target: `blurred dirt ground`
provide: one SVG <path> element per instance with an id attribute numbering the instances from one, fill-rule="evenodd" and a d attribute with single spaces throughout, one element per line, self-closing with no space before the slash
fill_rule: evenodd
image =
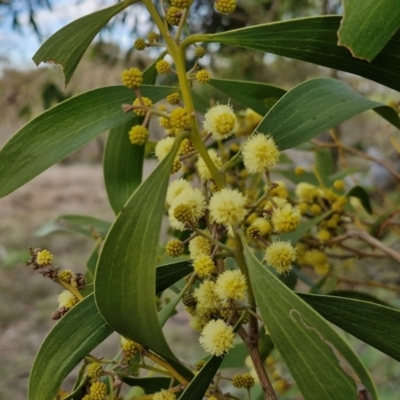
<path id="1" fill-rule="evenodd" d="M 102 170 L 100 165 L 83 164 L 68 166 L 54 166 L 26 185 L 8 196 L 0 200 L 0 239 L 2 264 L 11 263 L 10 267 L 0 268 L 0 399 L 9 399 L 22 400 L 26 398 L 27 380 L 34 356 L 47 333 L 55 323 L 51 319 L 51 314 L 57 307 L 57 294 L 61 291 L 58 286 L 23 264 L 28 258 L 27 247 L 41 247 L 50 249 L 54 253 L 56 265 L 83 272 L 86 261 L 91 252 L 92 240 L 83 236 L 58 233 L 43 238 L 35 237 L 34 232 L 45 222 L 63 214 L 83 214 L 95 216 L 112 221 L 113 214 L 108 204 L 102 178 Z"/>

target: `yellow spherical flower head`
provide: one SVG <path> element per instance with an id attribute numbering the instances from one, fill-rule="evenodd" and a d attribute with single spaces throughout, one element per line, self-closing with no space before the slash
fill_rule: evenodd
<path id="1" fill-rule="evenodd" d="M 232 383 L 234 387 L 239 388 L 245 388 L 249 389 L 254 386 L 255 382 L 255 379 L 250 373 L 246 373 L 241 375 L 237 374 L 232 377 Z"/>
<path id="2" fill-rule="evenodd" d="M 299 166 L 296 166 L 294 170 L 295 175 L 300 176 L 304 175 L 306 171 L 305 171 L 303 167 Z"/>
<path id="3" fill-rule="evenodd" d="M 347 201 L 347 198 L 344 196 L 339 196 L 336 201 L 332 204 L 332 210 L 337 211 L 342 211 Z"/>
<path id="4" fill-rule="evenodd" d="M 158 42 L 159 38 L 159 34 L 155 33 L 157 32 L 152 31 L 148 34 L 147 38 L 149 42 L 154 43 Z"/>
<path id="5" fill-rule="evenodd" d="M 141 71 L 137 68 L 131 68 L 128 70 L 124 70 L 122 73 L 121 80 L 124 86 L 125 86 L 130 89 L 135 88 L 139 88 L 141 85 L 143 81 L 143 75 Z"/>
<path id="6" fill-rule="evenodd" d="M 340 190 L 340 191 L 344 189 L 344 182 L 341 180 L 336 180 L 333 185 L 336 190 Z"/>
<path id="7" fill-rule="evenodd" d="M 60 272 L 59 271 L 58 278 L 62 281 L 63 281 L 67 283 L 71 283 L 71 279 L 72 281 L 74 279 L 76 282 L 76 276 L 74 272 L 72 270 L 68 269 Z"/>
<path id="8" fill-rule="evenodd" d="M 313 249 L 311 250 L 307 250 L 302 257 L 302 265 L 308 265 L 314 268 L 317 273 L 321 275 L 324 275 L 329 269 L 329 265 L 327 255 L 323 252 L 317 249 Z"/>
<path id="9" fill-rule="evenodd" d="M 200 157 L 196 165 L 200 177 L 203 182 L 212 179 L 212 177 L 211 173 L 206 164 L 204 160 Z M 214 149 L 209 149 L 208 153 L 211 159 L 217 168 L 221 167 L 223 163 L 222 159 L 217 153 Z"/>
<path id="10" fill-rule="evenodd" d="M 165 60 L 161 60 L 156 63 L 156 69 L 159 74 L 168 74 L 171 70 L 171 66 L 169 62 Z"/>
<path id="11" fill-rule="evenodd" d="M 88 377 L 92 379 L 94 378 L 98 378 L 102 375 L 103 371 L 102 366 L 101 364 L 97 362 L 90 363 L 87 369 L 87 373 Z"/>
<path id="12" fill-rule="evenodd" d="M 36 264 L 43 266 L 51 265 L 53 260 L 53 255 L 47 250 L 42 250 L 38 252 L 36 256 Z"/>
<path id="13" fill-rule="evenodd" d="M 215 291 L 222 301 L 230 300 L 243 299 L 245 298 L 247 288 L 246 279 L 240 270 L 225 270 L 217 279 L 215 287 Z"/>
<path id="14" fill-rule="evenodd" d="M 105 399 L 107 395 L 107 386 L 102 382 L 95 382 L 91 385 L 90 390 L 90 398 L 93 400 L 105 400 Z"/>
<path id="15" fill-rule="evenodd" d="M 310 202 L 312 203 L 317 198 L 319 193 L 318 188 L 311 184 L 305 182 L 301 182 L 296 186 L 295 193 L 299 200 L 305 202 Z"/>
<path id="16" fill-rule="evenodd" d="M 200 46 L 195 49 L 195 55 L 197 58 L 201 58 L 205 56 L 206 52 L 206 51 L 202 46 L 201 48 Z"/>
<path id="17" fill-rule="evenodd" d="M 166 97 L 167 102 L 172 105 L 175 105 L 179 103 L 181 98 L 179 93 L 178 92 L 174 92 Z"/>
<path id="18" fill-rule="evenodd" d="M 252 222 L 252 226 L 254 226 L 258 228 L 261 236 L 264 236 L 270 233 L 271 233 L 272 229 L 271 223 L 265 219 L 263 218 L 257 218 Z"/>
<path id="19" fill-rule="evenodd" d="M 161 117 L 160 116 L 159 121 L 160 126 L 168 130 L 172 128 L 170 121 L 170 119 L 165 117 Z"/>
<path id="20" fill-rule="evenodd" d="M 195 271 L 201 279 L 202 278 L 208 277 L 211 275 L 216 271 L 216 268 L 214 263 L 210 256 L 206 255 L 201 255 L 193 260 L 193 267 Z"/>
<path id="21" fill-rule="evenodd" d="M 289 241 L 275 241 L 266 249 L 265 253 L 264 260 L 280 274 L 284 273 L 292 269 L 292 264 L 296 259 L 296 251 Z"/>
<path id="22" fill-rule="evenodd" d="M 233 346 L 235 335 L 231 326 L 227 326 L 223 320 L 217 319 L 219 320 L 210 320 L 204 328 L 199 339 L 199 341 L 204 350 L 209 353 L 216 356 L 221 356 L 230 350 Z"/>
<path id="23" fill-rule="evenodd" d="M 169 218 L 171 226 L 179 230 L 185 230 L 185 222 L 193 222 L 195 223 L 204 215 L 206 207 L 206 200 L 204 196 L 199 189 L 195 189 L 191 188 L 182 191 L 172 202 L 169 211 Z"/>
<path id="24" fill-rule="evenodd" d="M 123 352 L 123 359 L 122 363 L 125 365 L 129 364 L 131 360 L 136 356 L 137 351 L 135 347 L 134 342 L 121 336 L 120 339 L 121 345 Z"/>
<path id="25" fill-rule="evenodd" d="M 139 125 L 135 125 L 137 126 L 132 127 L 130 131 L 129 132 L 129 138 L 131 143 L 135 145 L 143 145 L 146 143 L 149 136 L 149 132 L 147 128 L 145 126 Z"/>
<path id="26" fill-rule="evenodd" d="M 133 106 L 138 107 L 140 108 L 136 108 L 132 111 L 138 116 L 143 117 L 145 116 L 147 112 L 145 109 L 139 107 L 144 107 L 142 106 L 149 107 L 149 108 L 153 106 L 153 104 L 152 100 L 146 97 L 141 97 L 143 103 L 141 102 L 139 98 L 136 98 L 133 103 Z"/>
<path id="27" fill-rule="evenodd" d="M 173 239 L 169 241 L 166 246 L 166 253 L 170 256 L 174 258 L 179 257 L 184 253 L 184 246 L 180 240 L 178 239 Z"/>
<path id="28" fill-rule="evenodd" d="M 244 121 L 246 129 L 250 132 L 253 131 L 256 126 L 260 123 L 263 118 L 263 116 L 257 113 L 253 110 L 249 108 L 248 107 L 245 111 L 244 116 Z"/>
<path id="29" fill-rule="evenodd" d="M 219 297 L 215 291 L 215 282 L 209 280 L 205 280 L 199 287 L 194 290 L 194 296 L 197 302 L 197 310 L 199 315 L 211 314 L 217 312 L 221 306 L 221 302 Z"/>
<path id="30" fill-rule="evenodd" d="M 273 139 L 272 138 L 261 133 L 251 136 L 244 144 L 242 152 L 244 164 L 249 173 L 253 174 L 257 173 L 261 173 L 268 170 L 278 162 L 280 153 Z"/>
<path id="31" fill-rule="evenodd" d="M 316 215 L 320 215 L 322 212 L 321 206 L 319 204 L 315 203 L 313 204 L 309 207 L 311 213 L 316 216 Z"/>
<path id="32" fill-rule="evenodd" d="M 167 205 L 171 205 L 171 204 L 175 198 L 185 190 L 188 189 L 193 189 L 190 183 L 184 179 L 180 178 L 171 182 L 168 187 L 167 192 L 166 199 L 166 203 Z"/>
<path id="33" fill-rule="evenodd" d="M 204 84 L 208 83 L 211 77 L 210 73 L 206 70 L 201 70 L 196 73 L 196 79 L 199 83 Z"/>
<path id="34" fill-rule="evenodd" d="M 168 155 L 171 150 L 173 146 L 175 138 L 168 137 L 166 138 L 161 140 L 156 144 L 155 149 L 155 154 L 159 161 L 161 161 Z"/>
<path id="35" fill-rule="evenodd" d="M 257 240 L 261 235 L 260 229 L 257 227 L 253 225 L 251 225 L 247 228 L 246 233 L 247 237 L 252 240 Z"/>
<path id="36" fill-rule="evenodd" d="M 221 140 L 226 138 L 230 136 L 236 132 L 238 128 L 238 123 L 237 118 L 231 106 L 229 105 L 216 105 L 208 110 L 204 117 L 203 127 L 207 132 L 211 133 L 215 140 Z"/>
<path id="37" fill-rule="evenodd" d="M 68 290 L 65 290 L 61 292 L 58 297 L 59 307 L 64 307 L 68 309 L 72 308 L 74 305 L 78 303 L 78 299 Z"/>
<path id="38" fill-rule="evenodd" d="M 288 192 L 285 183 L 281 181 L 277 181 L 273 183 L 277 186 L 270 190 L 269 195 L 275 197 L 283 198 L 287 198 L 288 196 Z"/>
<path id="39" fill-rule="evenodd" d="M 192 239 L 189 243 L 189 250 L 191 259 L 195 259 L 201 256 L 208 255 L 206 256 L 210 255 L 211 251 L 212 245 L 207 239 L 201 236 L 196 236 L 196 237 Z"/>
<path id="40" fill-rule="evenodd" d="M 169 392 L 166 390 L 162 390 L 159 392 L 154 393 L 152 400 L 176 400 L 176 395 L 173 393 Z"/>
<path id="41" fill-rule="evenodd" d="M 180 20 L 183 13 L 183 10 L 177 7 L 173 7 L 173 6 L 169 8 L 166 13 L 166 19 L 169 24 L 173 26 L 175 26 L 179 25 Z"/>
<path id="42" fill-rule="evenodd" d="M 178 152 L 179 155 L 185 155 L 193 152 L 194 150 L 195 152 L 195 148 L 192 142 L 188 139 L 183 139 L 180 146 Z"/>
<path id="43" fill-rule="evenodd" d="M 236 6 L 236 0 L 216 0 L 214 6 L 216 10 L 217 11 L 223 14 L 229 14 L 233 12 L 235 10 Z"/>
<path id="44" fill-rule="evenodd" d="M 329 240 L 331 237 L 332 236 L 329 230 L 325 229 L 320 229 L 317 234 L 316 236 L 321 242 L 325 242 Z"/>
<path id="45" fill-rule="evenodd" d="M 237 190 L 227 189 L 222 189 L 222 190 L 214 194 L 210 200 L 209 207 L 211 220 L 219 224 L 228 225 L 236 225 L 242 222 L 246 214 L 245 206 L 247 202 L 246 197 Z"/>
<path id="46" fill-rule="evenodd" d="M 189 322 L 190 327 L 195 331 L 200 333 L 203 329 L 205 325 L 209 322 L 210 318 L 206 315 L 200 315 L 196 314 L 198 315 L 192 315 Z"/>
<path id="47" fill-rule="evenodd" d="M 173 110 L 170 115 L 170 123 L 171 127 L 180 130 L 187 130 L 190 128 L 191 118 L 189 113 L 183 108 L 182 107 L 178 107 Z"/>
<path id="48" fill-rule="evenodd" d="M 287 204 L 281 208 L 274 208 L 273 211 L 271 221 L 273 225 L 274 231 L 278 233 L 284 233 L 291 232 L 295 230 L 299 224 L 301 219 L 301 214 L 297 207 L 293 207 L 291 204 Z"/>
<path id="49" fill-rule="evenodd" d="M 146 43 L 144 39 L 143 38 L 139 38 L 135 40 L 134 44 L 134 48 L 139 51 L 141 51 L 145 49 L 146 47 Z"/>

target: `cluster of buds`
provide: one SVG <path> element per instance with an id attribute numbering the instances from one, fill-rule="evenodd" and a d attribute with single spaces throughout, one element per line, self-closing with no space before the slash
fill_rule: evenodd
<path id="1" fill-rule="evenodd" d="M 59 283 L 64 286 L 63 283 L 72 288 L 77 290 L 85 288 L 85 279 L 83 274 L 74 272 L 68 269 L 60 271 L 60 267 L 55 267 L 53 263 L 53 255 L 47 250 L 39 248 L 33 249 L 29 247 L 30 259 L 27 263 L 27 265 L 33 265 L 33 268 L 43 275 L 43 276 L 51 279 Z M 52 315 L 52 319 L 57 320 L 67 313 L 79 300 L 70 290 L 63 290 L 58 297 L 59 307 Z"/>
<path id="2" fill-rule="evenodd" d="M 58 276 L 58 272 L 59 268 L 54 267 L 53 262 L 53 255 L 47 250 L 43 250 L 40 248 L 36 248 L 34 249 L 30 248 L 28 249 L 30 256 L 30 260 L 26 264 L 27 266 L 32 265 L 34 269 L 47 278 L 54 279 Z"/>

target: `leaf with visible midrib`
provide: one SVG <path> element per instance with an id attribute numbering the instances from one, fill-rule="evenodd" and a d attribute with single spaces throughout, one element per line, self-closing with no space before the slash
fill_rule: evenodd
<path id="1" fill-rule="evenodd" d="M 53 328 L 49 333 L 39 350 L 32 368 L 29 385 L 29 400 L 53 400 L 63 381 L 77 364 L 100 343 L 108 337 L 113 331 L 100 314 L 95 303 L 93 294 L 90 294 L 69 311 Z M 156 292 L 159 293 L 186 275 L 192 268 L 189 262 L 178 262 L 159 266 L 156 270 Z M 145 381 L 149 384 L 154 381 Z"/>
<path id="2" fill-rule="evenodd" d="M 65 78 L 65 86 L 67 85 L 84 53 L 96 35 L 108 22 L 112 17 L 128 6 L 127 2 L 120 2 L 120 3 L 80 18 L 67 25 L 55 33 L 48 39 L 46 40 L 33 57 L 33 60 L 37 66 L 42 62 L 49 62 L 62 65 Z"/>
<path id="3" fill-rule="evenodd" d="M 400 129 L 400 120 L 396 112 L 390 107 L 378 102 L 367 99 L 357 93 L 340 81 L 332 78 L 316 78 L 301 83 L 289 91 L 275 104 L 257 127 L 257 131 L 272 135 L 280 150 L 291 148 L 309 140 L 325 130 L 329 129 L 349 118 L 365 111 L 372 109 L 395 126 Z"/>
<path id="4" fill-rule="evenodd" d="M 400 345 L 399 341 L 400 333 L 400 311 L 396 309 L 382 305 L 359 300 L 335 296 L 329 296 L 299 293 L 298 295 L 309 304 L 325 318 L 356 337 L 399 361 L 400 361 Z"/>
<path id="5" fill-rule="evenodd" d="M 38 236 L 45 236 L 51 233 L 61 231 L 80 233 L 91 238 L 95 238 L 98 233 L 103 237 L 105 237 L 111 225 L 109 222 L 93 217 L 82 215 L 62 215 L 56 219 L 47 222 L 38 229 L 35 233 Z"/>
<path id="6" fill-rule="evenodd" d="M 103 170 L 104 180 L 109 201 L 115 213 L 118 214 L 122 207 L 134 191 L 140 184 L 142 180 L 143 165 L 145 150 L 145 145 L 135 145 L 130 142 L 129 137 L 129 132 L 132 127 L 143 123 L 143 117 L 136 117 L 111 130 L 108 136 L 105 148 L 103 162 Z M 143 84 L 154 86 L 157 74 L 155 61 L 143 74 Z"/>
<path id="7" fill-rule="evenodd" d="M 210 85 L 224 93 L 234 100 L 262 115 L 264 115 L 287 91 L 278 87 L 258 82 L 252 82 L 231 80 L 217 79 L 212 78 L 209 82 Z"/>
<path id="8" fill-rule="evenodd" d="M 114 127 L 122 124 L 134 118 L 134 113 L 124 113 L 121 109 L 121 103 L 131 103 L 135 97 L 133 91 L 121 86 L 111 86 L 90 91 L 74 97 L 65 101 L 46 111 L 32 120 L 19 130 L 6 144 L 0 151 L 0 197 L 5 196 L 29 181 L 52 165 L 69 155 L 102 133 Z M 176 90 L 172 87 L 152 86 L 141 86 L 142 95 L 149 97 L 155 102 L 160 100 Z"/>
<path id="9" fill-rule="evenodd" d="M 140 185 L 122 209 L 110 230 L 103 245 L 96 270 L 95 281 L 95 293 L 97 306 L 108 324 L 120 334 L 135 341 L 148 348 L 165 358 L 189 378 L 193 375 L 183 368 L 169 348 L 158 321 L 155 296 L 156 264 L 158 242 L 164 210 L 165 198 L 173 161 L 179 145 L 175 143 L 173 150 L 157 167 L 145 182 Z"/>
<path id="10" fill-rule="evenodd" d="M 223 360 L 223 357 L 212 356 L 196 375 L 186 388 L 180 397 L 180 400 L 202 400 L 210 384 Z"/>
<path id="11" fill-rule="evenodd" d="M 95 304 L 94 296 L 90 294 L 69 311 L 53 328 L 48 335 L 40 348 L 33 365 L 31 372 L 29 383 L 28 396 L 29 400 L 53 400 L 63 380 L 79 362 L 113 332 L 112 328 L 107 324 L 99 313 Z"/>
<path id="12" fill-rule="evenodd" d="M 207 42 L 215 42 L 252 49 L 310 62 L 319 65 L 352 73 L 373 80 L 396 90 L 400 90 L 400 70 L 398 66 L 400 62 L 400 31 L 396 33 L 371 63 L 354 58 L 346 48 L 337 46 L 337 32 L 340 26 L 341 16 L 317 16 L 259 25 L 233 30 L 216 34 L 202 35 L 194 35 L 193 40 Z"/>
<path id="13" fill-rule="evenodd" d="M 246 262 L 249 270 L 250 279 L 259 310 L 273 342 L 282 356 L 306 400 L 358 400 L 357 387 L 361 387 L 359 379 L 367 389 L 373 400 L 377 399 L 376 390 L 367 371 L 364 366 L 355 354 L 328 323 L 260 263 L 245 243 L 243 243 Z"/>
<path id="14" fill-rule="evenodd" d="M 362 0 L 343 0 L 343 7 L 344 13 L 338 33 L 338 45 L 346 47 L 354 57 L 371 61 L 376 57 L 386 44 L 400 27 L 400 5 L 390 1 Z"/>

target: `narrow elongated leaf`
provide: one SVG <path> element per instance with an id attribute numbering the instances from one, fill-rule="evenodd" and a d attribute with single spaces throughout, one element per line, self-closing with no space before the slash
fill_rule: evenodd
<path id="1" fill-rule="evenodd" d="M 191 264 L 191 261 L 187 260 L 188 261 L 183 261 L 162 265 L 156 268 L 156 293 L 159 294 L 170 286 L 177 281 L 192 272 L 193 272 L 193 268 Z"/>
<path id="2" fill-rule="evenodd" d="M 319 16 L 253 26 L 216 34 L 202 35 L 195 35 L 186 42 L 196 41 L 201 42 L 215 42 L 267 52 L 316 64 L 356 74 L 390 87 L 396 90 L 400 90 L 400 71 L 398 67 L 400 60 L 400 32 L 396 32 L 377 57 L 370 63 L 366 61 L 353 58 L 349 51 L 343 47 L 337 46 L 337 34 L 340 24 L 341 16 Z"/>
<path id="3" fill-rule="evenodd" d="M 106 323 L 98 311 L 94 299 L 94 295 L 89 295 L 74 307 L 55 325 L 46 338 L 41 347 L 37 355 L 33 365 L 30 377 L 28 393 L 29 400 L 53 400 L 62 382 L 65 378 L 79 362 L 113 332 L 112 328 Z"/>
<path id="4" fill-rule="evenodd" d="M 146 394 L 151 394 L 162 390 L 163 389 L 168 389 L 171 383 L 171 379 L 162 377 L 144 378 L 139 378 L 127 377 L 123 379 L 123 383 L 124 382 L 131 386 L 136 386 L 142 388 Z"/>
<path id="5" fill-rule="evenodd" d="M 192 375 L 182 367 L 169 348 L 158 321 L 155 299 L 156 265 L 157 250 L 158 242 L 164 210 L 165 197 L 173 161 L 178 148 L 177 142 L 172 151 L 158 166 L 148 179 L 138 187 L 121 211 L 109 232 L 102 249 L 96 271 L 95 280 L 95 293 L 97 305 L 101 313 L 108 323 L 120 334 L 135 341 L 161 355 L 174 364 L 188 377 Z"/>
<path id="6" fill-rule="evenodd" d="M 130 142 L 128 134 L 131 128 L 138 124 L 138 118 L 134 118 L 111 130 L 108 137 L 105 149 L 103 167 L 105 184 L 109 201 L 116 215 L 119 213 L 126 201 L 134 191 L 140 184 L 142 180 L 143 165 L 145 146 L 134 145 Z"/>
<path id="7" fill-rule="evenodd" d="M 344 15 L 338 33 L 338 45 L 347 47 L 354 57 L 372 61 L 400 27 L 400 7 L 394 2 L 390 1 L 360 0 L 343 0 Z"/>
<path id="8" fill-rule="evenodd" d="M 245 243 L 244 250 L 246 262 L 249 269 L 251 283 L 259 309 L 272 340 L 281 354 L 306 400 L 357 400 L 359 391 L 366 389 L 373 399 L 377 399 L 375 388 L 367 371 L 355 354 L 328 323 L 281 282 L 258 261 Z"/>
<path id="9" fill-rule="evenodd" d="M 335 296 L 347 298 L 364 301 L 365 302 L 370 302 L 389 307 L 391 307 L 389 303 L 385 302 L 374 296 L 368 293 L 352 290 L 333 290 L 335 291 L 331 291 L 326 295 L 331 296 Z"/>
<path id="10" fill-rule="evenodd" d="M 330 180 L 329 178 L 333 171 L 334 166 L 334 162 L 331 151 L 325 148 L 321 148 L 323 149 L 318 149 L 315 153 L 315 166 L 318 174 L 321 179 L 326 186 L 330 186 Z"/>
<path id="11" fill-rule="evenodd" d="M 298 295 L 325 318 L 344 330 L 397 360 L 400 361 L 400 345 L 399 341 L 400 331 L 400 311 L 392 308 L 381 305 L 359 300 L 335 296 L 327 296 L 302 293 Z"/>
<path id="12" fill-rule="evenodd" d="M 305 172 L 304 174 L 300 176 L 295 174 L 294 170 L 284 170 L 274 169 L 274 172 L 278 173 L 291 181 L 296 184 L 300 183 L 301 182 L 306 182 L 315 185 L 319 185 L 319 183 L 314 173 L 309 172 Z"/>
<path id="13" fill-rule="evenodd" d="M 219 368 L 223 360 L 223 357 L 212 356 L 202 368 L 200 371 L 189 384 L 185 390 L 180 397 L 180 400 L 202 400 L 211 382 Z"/>
<path id="14" fill-rule="evenodd" d="M 84 53 L 96 35 L 108 22 L 111 18 L 132 3 L 132 1 L 122 1 L 115 5 L 80 18 L 67 25 L 58 31 L 49 38 L 45 42 L 33 56 L 33 60 L 37 66 L 42 62 L 49 62 L 59 64 L 63 67 L 65 78 L 65 85 L 67 85 Z"/>
<path id="15" fill-rule="evenodd" d="M 94 295 L 90 293 L 86 298 L 69 311 L 55 326 L 44 341 L 36 357 L 31 374 L 29 388 L 29 400 L 53 400 L 62 382 L 77 364 L 100 343 L 108 337 L 113 331 L 100 314 L 95 304 Z M 187 274 L 187 265 L 191 269 L 190 264 L 181 262 L 164 265 L 157 268 L 157 278 L 156 293 L 160 292 Z M 138 386 L 143 387 L 145 391 L 153 388 L 162 387 L 161 382 L 165 379 L 168 387 L 170 380 L 166 378 L 154 378 L 154 381 L 138 380 Z M 134 384 L 131 379 L 127 384 Z"/>
<path id="16" fill-rule="evenodd" d="M 349 118 L 372 108 L 391 123 L 400 129 L 400 120 L 396 112 L 391 108 L 380 103 L 367 99 L 355 92 L 342 82 L 331 78 L 315 78 L 298 85 L 284 95 L 272 108 L 257 127 L 257 131 L 272 135 L 280 150 L 291 148 L 313 138 L 323 131 L 327 130 Z M 384 110 L 385 114 L 380 112 Z"/>
<path id="17" fill-rule="evenodd" d="M 179 294 L 169 301 L 170 302 L 158 312 L 158 318 L 160 326 L 163 327 L 168 320 L 170 316 L 174 315 L 176 306 L 177 306 L 182 297 L 180 294 Z"/>
<path id="18" fill-rule="evenodd" d="M 231 80 L 216 79 L 212 79 L 207 83 L 224 93 L 244 106 L 252 109 L 263 116 L 286 92 L 285 90 L 278 87 L 262 83 Z"/>
<path id="19" fill-rule="evenodd" d="M 63 215 L 54 220 L 49 221 L 40 227 L 35 233 L 38 236 L 45 236 L 51 233 L 61 231 L 79 233 L 89 237 L 95 237 L 99 234 L 103 237 L 105 237 L 112 223 L 93 217 L 81 215 Z"/>
<path id="20" fill-rule="evenodd" d="M 369 198 L 368 194 L 366 192 L 361 186 L 357 185 L 353 187 L 346 193 L 346 196 L 351 197 L 355 197 L 359 199 L 363 207 L 369 214 L 373 213 L 371 204 Z"/>
<path id="21" fill-rule="evenodd" d="M 282 234 L 279 236 L 280 240 L 286 241 L 290 241 L 292 245 L 295 245 L 300 239 L 306 233 L 314 226 L 329 216 L 329 215 L 333 212 L 329 211 L 328 212 L 313 218 L 305 222 L 302 222 L 295 231 L 288 233 Z"/>
<path id="22" fill-rule="evenodd" d="M 122 86 L 112 86 L 90 91 L 67 100 L 46 111 L 31 121 L 18 131 L 6 144 L 0 152 L 0 197 L 7 195 L 33 178 L 38 175 L 49 167 L 75 151 L 102 133 L 126 122 L 134 117 L 133 113 L 124 113 L 121 109 L 121 104 L 133 102 L 134 92 Z M 174 88 L 165 87 L 143 86 L 141 90 L 143 95 L 151 98 L 154 102 L 160 100 L 172 92 Z"/>
<path id="23" fill-rule="evenodd" d="M 122 207 L 134 191 L 140 184 L 142 180 L 143 164 L 145 153 L 145 146 L 133 145 L 129 139 L 129 131 L 134 126 L 143 123 L 143 117 L 136 117 L 111 130 L 108 136 L 105 148 L 103 163 L 104 180 L 108 197 L 115 214 L 118 214 Z M 154 85 L 156 79 L 157 73 L 155 66 L 156 61 L 143 73 L 143 83 L 147 85 Z"/>
<path id="24" fill-rule="evenodd" d="M 239 343 L 226 354 L 220 366 L 220 368 L 242 368 L 244 364 L 244 362 L 249 353 L 244 343 Z"/>

